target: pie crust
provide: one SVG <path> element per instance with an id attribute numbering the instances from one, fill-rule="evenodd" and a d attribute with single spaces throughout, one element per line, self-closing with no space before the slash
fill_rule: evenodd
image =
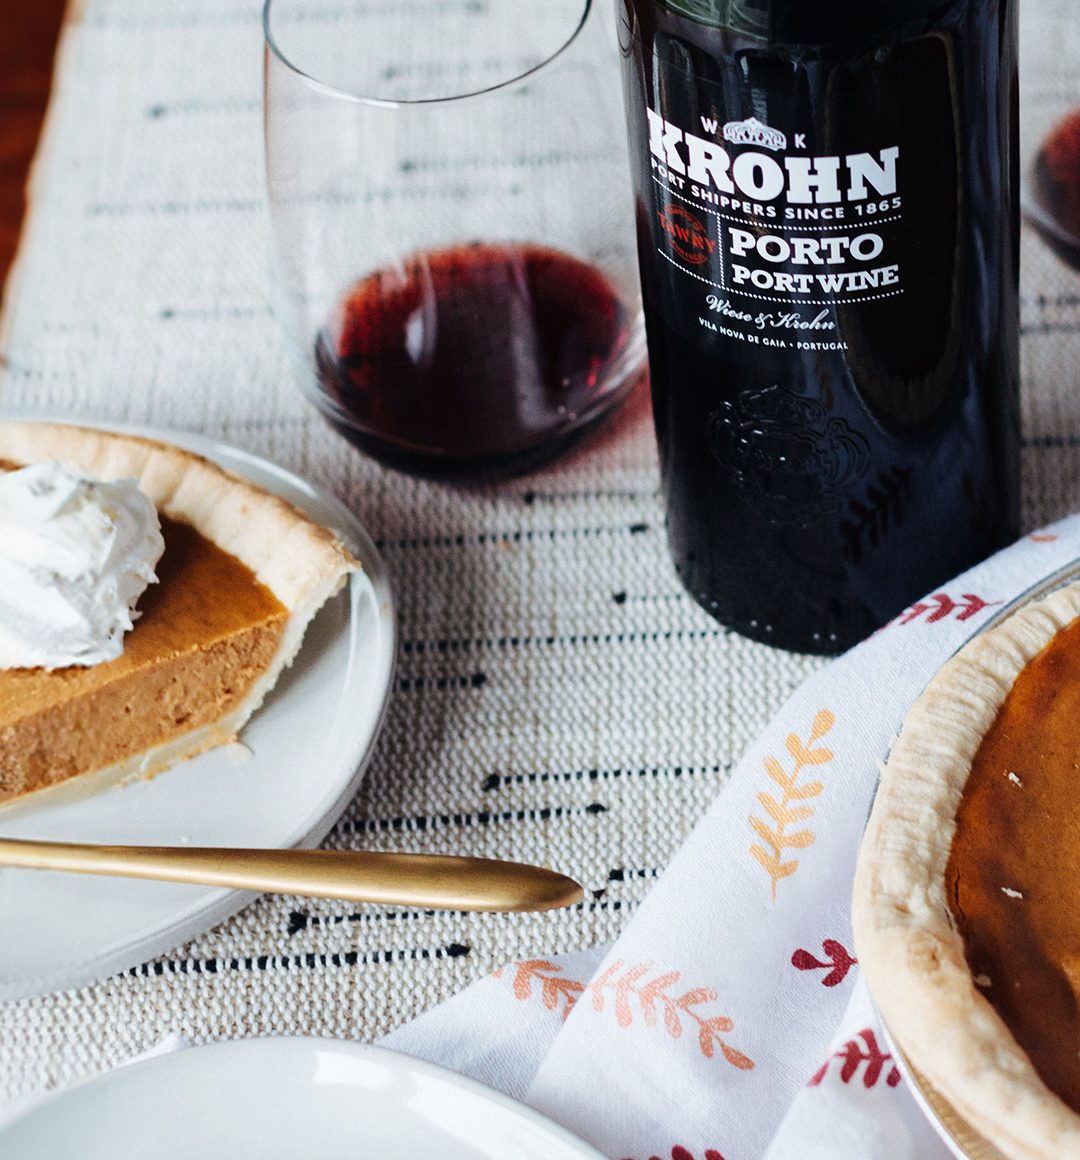
<path id="1" fill-rule="evenodd" d="M 909 1060 L 974 1128 L 1012 1160 L 1054 1160 L 1080 1156 L 1080 1117 L 1046 1086 L 1000 1016 L 976 984 L 947 898 L 946 869 L 957 825 L 956 816 L 975 755 L 1021 671 L 1066 627 L 1080 617 L 1080 584 L 1074 584 L 1024 608 L 969 643 L 941 669 L 911 709 L 887 760 L 860 853 L 852 902 L 856 952 L 886 1026 Z"/>
<path id="2" fill-rule="evenodd" d="M 242 699 L 217 719 L 104 768 L 87 752 L 85 773 L 73 778 L 69 773 L 30 775 L 11 762 L 6 787 L 0 778 L 0 802 L 22 801 L 61 791 L 57 781 L 77 781 L 94 790 L 139 776 L 150 776 L 183 759 L 233 740 L 299 650 L 307 624 L 329 597 L 336 593 L 359 566 L 334 534 L 279 497 L 193 453 L 171 445 L 144 438 L 60 424 L 0 422 L 0 461 L 18 466 L 52 459 L 100 480 L 136 478 L 163 517 L 191 526 L 200 536 L 241 562 L 287 611 L 276 647 Z M 4 775 L 3 746 L 11 743 L 0 720 L 0 776 Z"/>

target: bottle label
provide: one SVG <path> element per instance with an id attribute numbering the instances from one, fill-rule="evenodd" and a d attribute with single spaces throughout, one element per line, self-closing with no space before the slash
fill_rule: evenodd
<path id="1" fill-rule="evenodd" d="M 654 189 L 652 233 L 662 257 L 702 284 L 702 328 L 759 344 L 845 350 L 831 307 L 897 297 L 903 294 L 901 152 L 899 145 L 819 157 L 809 152 L 806 134 L 767 124 L 755 117 L 724 122 L 703 115 L 696 126 L 679 125 L 648 107 L 648 151 Z"/>

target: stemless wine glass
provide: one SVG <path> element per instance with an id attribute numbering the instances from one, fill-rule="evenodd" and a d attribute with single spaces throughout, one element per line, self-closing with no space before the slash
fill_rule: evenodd
<path id="1" fill-rule="evenodd" d="M 324 0 L 267 0 L 264 10 L 266 150 L 278 312 L 305 390 L 333 425 L 360 448 L 391 465 L 436 478 L 515 475 L 550 459 L 599 422 L 629 391 L 645 355 L 615 34 L 590 0 L 431 0 L 350 4 Z"/>

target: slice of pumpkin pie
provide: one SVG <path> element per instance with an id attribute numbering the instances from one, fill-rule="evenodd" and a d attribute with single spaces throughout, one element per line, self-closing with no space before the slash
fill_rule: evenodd
<path id="1" fill-rule="evenodd" d="M 886 1024 L 909 1060 L 975 1129 L 1011 1160 L 1063 1160 L 1080 1157 L 1080 585 L 1074 584 L 1024 608 L 972 641 L 944 666 L 912 708 L 887 762 L 861 850 L 855 885 L 853 916 L 858 957 Z"/>
<path id="2" fill-rule="evenodd" d="M 87 775 L 98 775 L 103 784 L 158 773 L 176 762 L 232 740 L 295 657 L 310 619 L 359 566 L 336 536 L 284 500 L 184 449 L 147 439 L 58 424 L 0 422 L 0 468 L 9 472 L 32 464 L 55 463 L 92 481 L 134 480 L 156 509 L 165 546 L 156 565 L 156 580 L 138 598 L 132 626 L 110 659 L 46 667 L 46 663 L 0 668 L 0 804 Z"/>

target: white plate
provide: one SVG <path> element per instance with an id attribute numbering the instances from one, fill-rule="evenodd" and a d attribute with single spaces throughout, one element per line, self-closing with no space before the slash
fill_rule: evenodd
<path id="1" fill-rule="evenodd" d="M 187 1049 L 127 1066 L 60 1093 L 0 1131 L 0 1152 L 6 1160 L 43 1160 L 68 1156 L 85 1160 L 221 1160 L 419 1160 L 604 1160 L 599 1153 L 537 1112 L 455 1073 L 388 1050 L 333 1040 L 284 1038 L 237 1041 Z"/>
<path id="2" fill-rule="evenodd" d="M 325 492 L 266 460 L 197 435 L 141 430 L 134 431 L 193 450 L 293 502 L 320 523 L 332 528 L 360 560 L 365 570 L 321 610 L 308 629 L 300 654 L 241 734 L 254 756 L 241 765 L 223 747 L 182 763 L 156 777 L 78 800 L 46 799 L 0 810 L 0 836 L 126 844 L 287 848 L 318 846 L 354 793 L 375 743 L 389 696 L 395 656 L 395 624 L 387 572 L 369 536 L 346 508 Z M 147 961 L 216 924 L 251 901 L 255 894 L 217 888 L 0 868 L 0 1001 L 78 986 Z"/>

